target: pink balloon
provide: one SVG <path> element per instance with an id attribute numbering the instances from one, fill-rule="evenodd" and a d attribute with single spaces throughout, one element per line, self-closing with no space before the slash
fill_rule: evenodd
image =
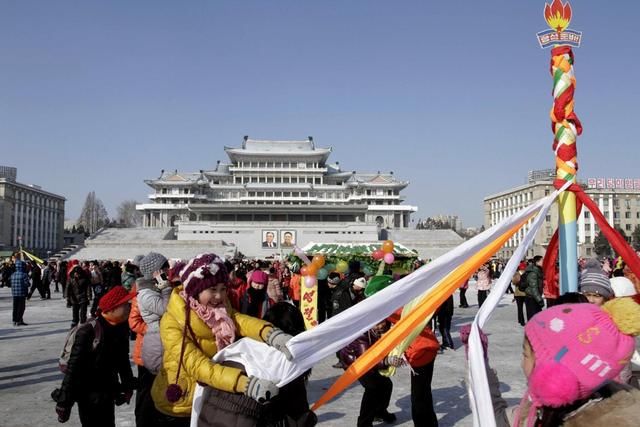
<path id="1" fill-rule="evenodd" d="M 385 254 L 381 249 L 380 249 L 373 251 L 372 256 L 373 259 L 376 260 L 382 260 Z"/>
<path id="2" fill-rule="evenodd" d="M 395 257 L 394 257 L 393 253 L 387 253 L 385 254 L 384 255 L 384 262 L 387 264 L 391 264 L 395 261 Z"/>
<path id="3" fill-rule="evenodd" d="M 311 288 L 315 286 L 317 282 L 316 277 L 314 276 L 304 276 L 304 283 L 307 288 Z"/>
<path id="4" fill-rule="evenodd" d="M 297 246 L 294 247 L 294 252 L 298 257 L 302 259 L 305 264 L 307 265 L 311 264 L 311 260 L 308 258 L 302 249 Z"/>

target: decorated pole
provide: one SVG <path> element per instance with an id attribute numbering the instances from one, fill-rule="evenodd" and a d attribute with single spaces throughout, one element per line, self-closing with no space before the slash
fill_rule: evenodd
<path id="1" fill-rule="evenodd" d="M 576 83 L 573 66 L 574 58 L 572 47 L 580 47 L 581 33 L 567 28 L 571 20 L 572 10 L 568 1 L 563 4 L 561 0 L 555 0 L 550 4 L 545 4 L 544 17 L 551 29 L 538 33 L 538 40 L 542 48 L 551 47 L 551 72 L 553 79 L 553 107 L 550 114 L 554 136 L 553 149 L 555 153 L 556 179 L 576 184 L 578 167 L 576 138 L 582 131 L 582 126 L 574 110 L 574 95 Z M 559 221 L 560 283 L 560 293 L 575 292 L 578 288 L 577 265 L 577 240 L 576 195 L 570 191 L 564 191 L 558 198 Z"/>

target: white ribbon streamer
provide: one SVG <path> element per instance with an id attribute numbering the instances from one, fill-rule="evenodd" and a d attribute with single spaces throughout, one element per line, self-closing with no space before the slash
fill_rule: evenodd
<path id="1" fill-rule="evenodd" d="M 293 357 L 293 361 L 287 361 L 284 355 L 263 343 L 248 338 L 244 338 L 232 344 L 216 354 L 212 360 L 219 363 L 227 360 L 242 364 L 245 368 L 248 375 L 270 380 L 274 382 L 280 387 L 286 385 L 326 357 L 334 353 L 353 341 L 360 335 L 418 296 L 423 294 L 485 246 L 528 218 L 544 209 L 545 214 L 551 204 L 555 199 L 557 192 L 528 206 L 433 261 L 354 306 L 327 320 L 316 327 L 294 337 L 287 345 Z M 198 417 L 202 404 L 202 387 L 198 385 L 195 391 L 192 411 L 191 426 L 196 427 Z M 487 301 L 491 300 L 492 292 Z M 473 332 L 470 337 L 471 344 Z"/>
<path id="2" fill-rule="evenodd" d="M 540 199 L 545 202 L 522 241 L 505 267 L 500 277 L 496 282 L 491 292 L 477 313 L 472 325 L 469 337 L 468 362 L 469 371 L 468 382 L 468 390 L 470 405 L 473 415 L 473 427 L 496 427 L 494 412 L 486 372 L 484 354 L 478 328 L 483 328 L 498 305 L 502 296 L 506 291 L 520 262 L 525 256 L 527 251 L 544 221 L 548 211 L 559 194 L 572 184 L 568 181 L 561 189 L 556 191 L 545 199 Z"/>

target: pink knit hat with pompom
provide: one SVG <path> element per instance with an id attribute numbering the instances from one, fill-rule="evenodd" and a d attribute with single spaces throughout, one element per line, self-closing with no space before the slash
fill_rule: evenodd
<path id="1" fill-rule="evenodd" d="M 532 347 L 535 357 L 535 366 L 529 379 L 529 394 L 532 400 L 533 406 L 544 406 L 559 407 L 587 397 L 599 388 L 617 376 L 628 362 L 635 347 L 635 338 L 620 330 L 617 314 L 612 314 L 616 306 L 608 303 L 602 308 L 591 303 L 558 305 L 538 313 L 525 325 L 525 333 Z M 633 308 L 624 303 L 621 311 L 628 315 L 628 310 Z M 637 311 L 633 313 L 637 318 Z"/>

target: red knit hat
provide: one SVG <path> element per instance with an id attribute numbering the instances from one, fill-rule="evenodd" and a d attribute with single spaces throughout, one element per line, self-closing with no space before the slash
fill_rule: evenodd
<path id="1" fill-rule="evenodd" d="M 251 282 L 266 285 L 268 284 L 268 276 L 264 271 L 260 270 L 255 270 L 251 275 Z"/>
<path id="2" fill-rule="evenodd" d="M 170 282 L 180 281 L 180 274 L 181 270 L 186 266 L 185 262 L 181 260 L 169 260 L 170 269 L 169 270 L 167 275 Z"/>
<path id="3" fill-rule="evenodd" d="M 137 294 L 133 292 L 129 292 L 122 286 L 115 286 L 101 298 L 98 306 L 102 312 L 106 312 L 110 311 L 127 302 L 133 298 Z"/>

